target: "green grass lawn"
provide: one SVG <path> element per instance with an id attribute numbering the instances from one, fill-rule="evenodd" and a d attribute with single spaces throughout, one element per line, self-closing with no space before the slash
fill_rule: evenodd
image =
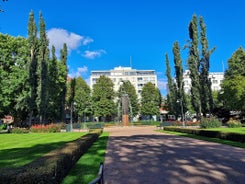
<path id="1" fill-rule="evenodd" d="M 243 148 L 245 148 L 245 143 L 243 143 L 232 141 L 226 140 L 215 138 L 211 138 L 197 135 L 185 133 L 177 132 L 162 130 L 160 130 L 158 131 L 168 133 L 180 136 L 188 137 L 201 140 L 212 142 L 216 142 L 219 143 L 233 146 Z M 214 130 L 213 128 L 212 130 Z"/>
<path id="2" fill-rule="evenodd" d="M 70 184 L 79 183 L 83 184 L 88 183 L 97 177 L 100 162 L 104 162 L 105 153 L 106 149 L 107 141 L 110 133 L 104 132 L 92 146 L 79 160 L 76 164 L 71 170 L 69 174 L 65 177 L 62 183 L 63 184 Z"/>
<path id="3" fill-rule="evenodd" d="M 219 128 L 205 129 L 208 130 L 212 130 L 216 131 L 229 132 L 236 133 L 245 134 L 245 127 L 242 127 L 238 128 Z"/>
<path id="4" fill-rule="evenodd" d="M 74 140 L 86 134 L 81 132 L 77 133 L 73 132 L 71 133 L 43 133 L 37 134 L 39 133 L 19 134 L 0 134 L 0 168 L 9 167 L 19 167 L 31 162 L 35 159 L 43 155 L 48 152 L 61 146 L 70 141 Z"/>

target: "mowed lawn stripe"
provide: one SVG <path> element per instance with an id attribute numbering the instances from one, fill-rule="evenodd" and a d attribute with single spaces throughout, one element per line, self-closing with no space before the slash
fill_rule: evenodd
<path id="1" fill-rule="evenodd" d="M 99 166 L 100 162 L 104 162 L 107 143 L 109 137 L 109 133 L 107 132 L 103 132 L 96 142 L 93 143 L 93 144 L 85 154 L 80 158 L 76 164 L 71 170 L 67 176 L 66 176 L 62 182 L 62 184 L 72 184 L 77 183 L 86 184 L 96 178 L 99 170 Z"/>
<path id="2" fill-rule="evenodd" d="M 68 142 L 75 140 L 87 133 L 77 133 L 71 132 L 73 133 L 43 133 L 37 134 L 39 133 L 19 134 L 0 134 L 0 138 L 1 142 L 0 147 L 0 168 L 7 167 L 17 167 L 22 166 L 47 153 L 52 150 L 57 148 L 63 145 Z"/>

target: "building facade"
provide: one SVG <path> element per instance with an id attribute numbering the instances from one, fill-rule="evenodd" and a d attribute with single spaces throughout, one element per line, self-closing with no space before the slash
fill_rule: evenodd
<path id="1" fill-rule="evenodd" d="M 209 72 L 209 78 L 211 81 L 211 87 L 212 91 L 217 91 L 221 90 L 221 84 L 224 78 L 224 73 L 222 72 Z M 188 70 L 186 70 L 183 75 L 184 87 L 184 89 L 185 93 L 190 94 L 191 88 L 191 84 L 190 71 Z"/>
<path id="2" fill-rule="evenodd" d="M 96 84 L 97 79 L 101 76 L 103 75 L 109 78 L 113 81 L 114 85 L 114 90 L 117 91 L 118 91 L 122 81 L 130 81 L 131 83 L 135 88 L 137 95 L 140 97 L 141 92 L 144 85 L 145 84 L 149 82 L 153 83 L 157 88 L 157 76 L 155 70 L 139 70 L 133 69 L 130 67 L 122 67 L 120 66 L 115 68 L 111 70 L 105 70 L 91 71 L 90 80 L 90 86 L 92 90 L 94 84 Z"/>

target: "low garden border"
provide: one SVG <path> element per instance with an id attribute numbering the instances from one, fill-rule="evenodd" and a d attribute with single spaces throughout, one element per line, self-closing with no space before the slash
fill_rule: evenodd
<path id="1" fill-rule="evenodd" d="M 43 183 L 48 184 L 59 184 L 68 173 L 70 169 L 74 166 L 77 161 L 88 149 L 97 139 L 101 133 L 101 129 L 96 132 L 94 131 L 74 141 L 67 143 L 63 146 L 50 152 L 28 164 L 24 166 L 17 168 L 4 168 L 0 169 L 0 183 L 11 184 L 39 184 Z"/>

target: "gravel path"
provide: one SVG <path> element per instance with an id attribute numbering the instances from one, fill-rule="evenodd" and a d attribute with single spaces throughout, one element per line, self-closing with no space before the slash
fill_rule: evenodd
<path id="1" fill-rule="evenodd" d="M 172 135 L 160 133 L 155 131 L 156 127 L 118 127 L 116 128 L 107 128 L 103 131 L 109 131 L 110 135 L 107 147 L 107 151 L 105 161 L 105 165 L 104 176 L 106 184 L 214 184 L 218 183 L 227 184 L 245 184 L 245 149 L 237 148 L 225 145 Z"/>

